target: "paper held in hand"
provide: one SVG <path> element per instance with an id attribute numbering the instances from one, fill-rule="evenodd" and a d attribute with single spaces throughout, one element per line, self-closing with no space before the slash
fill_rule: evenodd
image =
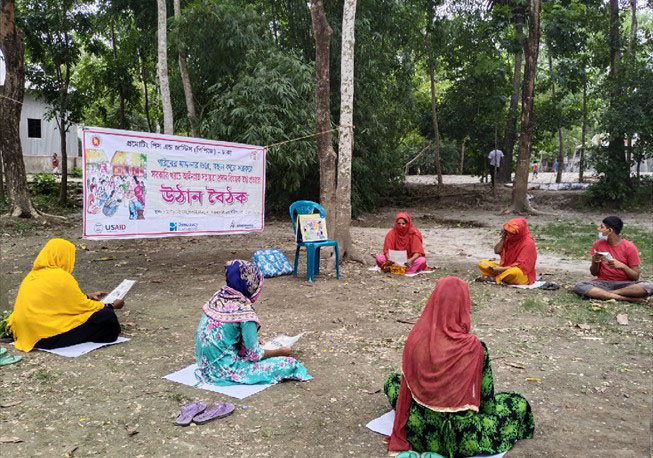
<path id="1" fill-rule="evenodd" d="M 601 256 L 607 261 L 612 261 L 613 259 L 613 258 L 609 252 L 598 252 L 597 250 L 596 254 Z"/>
<path id="2" fill-rule="evenodd" d="M 301 333 L 293 337 L 284 335 L 280 335 L 273 338 L 261 346 L 265 350 L 275 350 L 284 347 L 292 347 L 299 339 L 304 333 Z"/>
<path id="3" fill-rule="evenodd" d="M 106 297 L 102 298 L 102 302 L 107 303 L 112 303 L 117 299 L 124 299 L 124 298 L 135 283 L 137 281 L 124 279 L 114 290 L 112 290 Z"/>
<path id="4" fill-rule="evenodd" d="M 388 253 L 388 259 L 396 264 L 401 265 L 405 265 L 407 261 L 407 251 L 403 250 L 389 250 Z"/>

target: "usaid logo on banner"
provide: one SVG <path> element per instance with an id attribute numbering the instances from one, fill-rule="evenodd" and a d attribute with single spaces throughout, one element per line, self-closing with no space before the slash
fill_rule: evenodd
<path id="1" fill-rule="evenodd" d="M 171 232 L 182 231 L 184 232 L 189 231 L 194 231 L 198 230 L 198 224 L 196 223 L 186 223 L 174 222 L 170 222 L 169 225 L 169 231 Z"/>
<path id="2" fill-rule="evenodd" d="M 104 229 L 108 232 L 118 232 L 125 231 L 126 229 L 126 225 L 124 224 L 106 224 L 105 226 L 104 224 Z"/>
<path id="3" fill-rule="evenodd" d="M 99 222 L 94 225 L 94 231 L 97 233 L 101 233 L 103 231 L 103 227 L 102 223 L 99 223 Z"/>

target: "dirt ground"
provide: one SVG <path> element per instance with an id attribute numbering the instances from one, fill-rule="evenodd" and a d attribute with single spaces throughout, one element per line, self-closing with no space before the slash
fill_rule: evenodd
<path id="1" fill-rule="evenodd" d="M 8 278 L 10 301 L 40 248 L 51 237 L 66 237 L 78 246 L 75 275 L 84 291 L 109 290 L 126 277 L 137 280 L 124 309 L 117 312 L 129 343 L 106 347 L 73 360 L 38 351 L 26 354 L 20 363 L 0 368 L 0 440 L 17 438 L 17 443 L 0 443 L 0 456 L 246 457 L 300 456 L 315 457 L 386 457 L 383 437 L 365 428 L 367 422 L 390 410 L 382 388 L 385 378 L 400 367 L 402 345 L 439 276 L 455 275 L 470 281 L 476 276 L 475 262 L 490 255 L 504 217 L 497 214 L 509 191 L 489 200 L 483 184 L 452 188 L 449 197 L 438 199 L 413 195 L 406 207 L 424 236 L 429 265 L 437 266 L 437 273 L 408 278 L 370 272 L 361 263 L 343 263 L 339 282 L 322 259 L 323 271 L 312 286 L 302 276 L 267 279 L 257 307 L 263 337 L 306 332 L 293 350 L 314 378 L 311 382 L 285 382 L 241 401 L 167 381 L 162 377 L 194 362 L 193 343 L 201 306 L 223 283 L 222 267 L 229 258 L 249 258 L 256 248 L 279 247 L 292 260 L 294 244 L 288 219 L 268 220 L 262 234 L 94 242 L 81 239 L 81 215 L 73 216 L 66 225 L 29 227 L 5 221 L 1 239 L 3 270 Z M 519 290 L 471 282 L 473 331 L 488 345 L 493 362 L 495 391 L 519 391 L 530 401 L 536 420 L 536 438 L 519 442 L 507 457 L 649 457 L 651 430 L 653 330 L 651 308 L 644 305 L 607 304 L 607 322 L 573 321 L 592 315 L 590 301 L 577 301 L 567 290 L 574 282 L 589 277 L 588 261 L 540 251 L 538 269 L 546 279 L 563 285 L 559 291 Z M 369 256 L 379 251 L 397 207 L 387 207 L 356 220 L 352 232 L 357 249 Z M 172 423 L 181 406 L 190 400 L 235 402 L 237 409 L 232 416 L 202 426 L 178 427 Z M 599 221 L 603 215 L 558 209 L 573 198 L 564 193 L 536 193 L 535 199 L 548 214 L 529 218 L 530 225 L 556 221 Z M 652 214 L 624 215 L 626 223 L 650 227 Z M 621 326 L 615 322 L 616 313 L 628 313 L 629 325 Z M 651 266 L 645 266 L 645 275 L 651 276 Z"/>

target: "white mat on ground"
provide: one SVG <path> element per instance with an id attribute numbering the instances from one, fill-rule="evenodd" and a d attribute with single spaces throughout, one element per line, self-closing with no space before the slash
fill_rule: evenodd
<path id="1" fill-rule="evenodd" d="M 196 386 L 197 380 L 194 373 L 197 368 L 197 364 L 193 364 L 185 368 L 165 376 L 165 379 L 193 387 L 220 393 L 232 397 L 239 399 L 243 399 L 259 392 L 273 385 L 267 384 L 245 385 L 239 385 L 219 386 L 201 383 Z"/>
<path id="2" fill-rule="evenodd" d="M 523 289 L 534 289 L 539 288 L 547 282 L 544 281 L 537 281 L 530 285 L 517 285 L 509 284 L 506 286 Z"/>
<path id="3" fill-rule="evenodd" d="M 409 277 L 413 277 L 422 274 L 429 274 L 435 272 L 435 269 L 430 269 L 429 267 L 429 270 L 424 270 L 416 273 L 408 274 L 404 274 L 404 276 Z M 375 272 L 379 272 L 382 270 L 376 265 L 367 269 L 369 270 L 367 271 Z"/>
<path id="4" fill-rule="evenodd" d="M 122 343 L 130 340 L 129 338 L 119 337 L 113 342 L 105 343 L 87 342 L 65 347 L 53 349 L 43 349 L 36 347 L 34 348 L 38 350 L 55 354 L 66 357 L 78 357 L 101 347 Z"/>
<path id="5" fill-rule="evenodd" d="M 395 412 L 396 411 L 392 410 L 379 417 L 373 420 L 366 424 L 366 427 L 374 432 L 388 436 L 391 434 L 395 416 Z M 506 452 L 493 455 L 483 455 L 482 458 L 501 458 L 504 456 Z M 480 458 L 482 457 L 471 457 L 474 458 Z"/>

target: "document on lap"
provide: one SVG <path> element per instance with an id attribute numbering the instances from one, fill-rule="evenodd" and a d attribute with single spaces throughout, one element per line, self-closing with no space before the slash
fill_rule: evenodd
<path id="1" fill-rule="evenodd" d="M 130 280 L 125 279 L 113 290 L 104 298 L 103 297 L 102 302 L 107 303 L 111 303 L 118 299 L 124 299 L 136 281 Z"/>
<path id="2" fill-rule="evenodd" d="M 396 264 L 403 265 L 405 265 L 407 261 L 407 251 L 403 250 L 389 250 L 388 253 L 388 259 Z"/>
<path id="3" fill-rule="evenodd" d="M 612 261 L 613 259 L 613 258 L 609 252 L 598 252 L 597 250 L 596 254 L 601 256 L 607 261 Z"/>
<path id="4" fill-rule="evenodd" d="M 301 333 L 295 336 L 280 335 L 273 338 L 261 346 L 264 350 L 275 350 L 284 347 L 292 347 L 299 339 L 304 333 Z"/>

